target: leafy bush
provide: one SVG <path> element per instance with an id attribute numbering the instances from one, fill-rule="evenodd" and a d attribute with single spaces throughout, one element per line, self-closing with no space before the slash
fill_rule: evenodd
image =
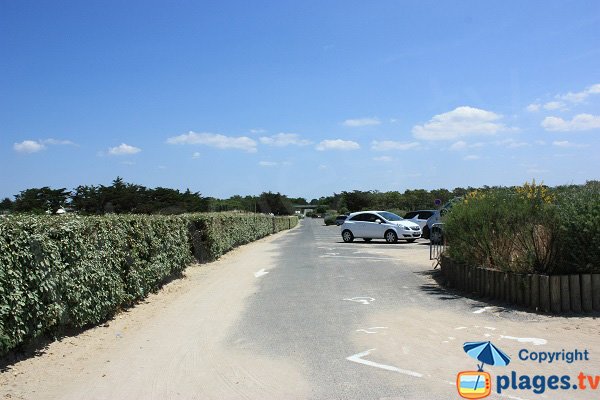
<path id="1" fill-rule="evenodd" d="M 121 308 L 132 304 L 157 289 L 168 279 L 182 272 L 195 255 L 201 260 L 213 260 L 234 247 L 296 225 L 297 217 L 272 217 L 264 215 L 225 213 L 216 214 L 190 214 L 178 216 L 135 216 L 131 215 L 86 217 L 14 216 L 0 220 L 0 354 L 44 333 L 55 333 L 66 327 L 83 327 L 105 320 Z"/>
<path id="2" fill-rule="evenodd" d="M 329 214 L 325 216 L 324 221 L 325 225 L 335 225 L 336 221 L 336 215 L 330 214 Z"/>
<path id="3" fill-rule="evenodd" d="M 483 193 L 475 191 L 466 195 L 463 201 L 454 205 L 452 210 L 445 218 L 445 229 L 449 245 L 449 255 L 455 260 L 469 264 L 523 273 L 528 272 L 551 273 L 557 266 L 556 260 L 558 245 L 558 237 L 555 227 L 557 223 L 556 210 L 552 203 L 553 199 L 546 187 L 533 184 L 514 189 L 499 189 L 489 190 Z"/>
<path id="4" fill-rule="evenodd" d="M 594 183 L 555 190 L 533 183 L 511 189 L 496 189 L 469 193 L 461 203 L 457 203 L 445 219 L 445 229 L 449 245 L 449 254 L 454 260 L 469 264 L 523 273 L 534 273 L 555 274 L 600 271 L 600 249 L 597 244 L 600 240 L 600 185 Z"/>
<path id="5" fill-rule="evenodd" d="M 558 227 L 561 239 L 560 244 L 560 257 L 559 270 L 564 271 L 593 272 L 600 272 L 600 215 L 600 182 L 589 182 L 583 187 L 571 187 L 557 193 L 557 211 L 559 219 Z"/>

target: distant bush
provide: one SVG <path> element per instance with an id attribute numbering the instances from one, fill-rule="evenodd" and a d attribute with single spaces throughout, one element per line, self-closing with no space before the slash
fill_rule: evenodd
<path id="1" fill-rule="evenodd" d="M 336 215 L 330 214 L 329 214 L 324 217 L 324 221 L 325 225 L 335 225 L 336 221 Z"/>
<path id="2" fill-rule="evenodd" d="M 456 204 L 445 218 L 445 230 L 449 246 L 449 256 L 459 262 L 521 273 L 532 273 L 555 274 L 575 272 L 590 272 L 600 270 L 600 249 L 597 244 L 600 239 L 600 191 L 597 185 L 579 186 L 558 192 L 534 183 L 510 189 L 496 189 L 479 192 L 475 191 L 467 194 L 462 202 Z"/>
<path id="3" fill-rule="evenodd" d="M 296 225 L 297 217 L 272 217 L 264 215 L 227 213 L 187 214 L 179 216 L 146 216 L 132 215 L 79 217 L 75 216 L 11 216 L 0 220 L 0 354 L 44 333 L 57 332 L 66 327 L 82 327 L 95 324 L 109 317 L 121 308 L 132 304 L 157 289 L 168 279 L 180 273 L 193 259 L 193 255 L 204 261 L 215 259 L 234 247 Z"/>

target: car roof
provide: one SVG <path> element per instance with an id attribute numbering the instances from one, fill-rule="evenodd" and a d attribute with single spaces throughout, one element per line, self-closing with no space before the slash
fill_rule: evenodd
<path id="1" fill-rule="evenodd" d="M 386 212 L 386 211 L 368 210 L 364 210 L 366 211 L 361 211 L 352 213 L 348 215 L 348 217 L 364 213 L 378 213 Z"/>

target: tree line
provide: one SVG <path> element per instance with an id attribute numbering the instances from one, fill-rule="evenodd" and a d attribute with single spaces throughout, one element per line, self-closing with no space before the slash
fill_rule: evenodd
<path id="1" fill-rule="evenodd" d="M 85 215 L 99 215 L 108 213 L 157 214 L 177 214 L 193 212 L 208 212 L 237 210 L 242 211 L 265 213 L 272 213 L 276 215 L 289 215 L 294 213 L 293 203 L 306 204 L 306 199 L 289 198 L 279 193 L 265 192 L 258 196 L 233 196 L 227 199 L 218 199 L 211 197 L 204 197 L 198 192 L 193 192 L 188 189 L 184 191 L 162 187 L 148 188 L 142 185 L 127 183 L 118 176 L 109 186 L 101 185 L 81 185 L 72 190 L 64 188 L 54 189 L 47 187 L 26 189 L 14 196 L 14 200 L 6 198 L 0 202 L 0 212 L 28 213 L 37 214 L 47 213 L 52 214 L 62 209 Z"/>
<path id="2" fill-rule="evenodd" d="M 245 196 L 235 195 L 225 199 L 202 196 L 199 192 L 185 191 L 161 187 L 151 188 L 136 184 L 124 182 L 119 176 L 109 186 L 99 185 L 81 185 L 71 191 L 65 188 L 55 189 L 47 187 L 26 189 L 14 196 L 14 200 L 6 198 L 0 202 L 0 213 L 53 213 L 62 208 L 85 215 L 96 215 L 109 213 L 162 214 L 176 214 L 192 212 L 241 211 L 289 215 L 294 213 L 294 205 L 316 205 L 315 213 L 321 215 L 334 212 L 341 214 L 369 209 L 388 210 L 401 214 L 407 211 L 422 209 L 434 209 L 453 198 L 462 196 L 474 190 L 490 190 L 500 188 L 485 186 L 478 188 L 469 187 L 463 188 L 426 190 L 422 189 L 383 192 L 377 191 L 344 191 L 308 201 L 302 197 L 289 197 L 281 193 L 264 192 L 257 196 L 249 195 Z M 553 187 L 553 190 L 561 190 L 570 186 Z M 599 184 L 596 180 L 586 184 Z"/>

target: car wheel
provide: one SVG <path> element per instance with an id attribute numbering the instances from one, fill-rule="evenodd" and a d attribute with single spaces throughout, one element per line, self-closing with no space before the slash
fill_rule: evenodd
<path id="1" fill-rule="evenodd" d="M 369 242 L 373 239 L 371 238 L 364 238 L 362 239 L 366 242 Z"/>
<path id="2" fill-rule="evenodd" d="M 407 243 L 411 243 L 415 242 L 416 239 L 409 239 L 408 238 Z"/>
<path id="3" fill-rule="evenodd" d="M 443 235 L 442 231 L 438 228 L 434 228 L 431 232 L 430 236 L 430 240 L 432 244 L 442 244 L 443 240 Z"/>
<path id="4" fill-rule="evenodd" d="M 385 240 L 389 243 L 396 243 L 398 239 L 397 235 L 394 231 L 390 230 L 385 233 Z"/>
<path id="5" fill-rule="evenodd" d="M 354 237 L 351 231 L 349 230 L 344 230 L 342 233 L 342 238 L 344 242 L 349 243 L 353 241 L 354 239 Z"/>
<path id="6" fill-rule="evenodd" d="M 430 237 L 430 231 L 429 226 L 425 225 L 422 230 L 422 238 L 427 239 L 431 238 Z"/>

